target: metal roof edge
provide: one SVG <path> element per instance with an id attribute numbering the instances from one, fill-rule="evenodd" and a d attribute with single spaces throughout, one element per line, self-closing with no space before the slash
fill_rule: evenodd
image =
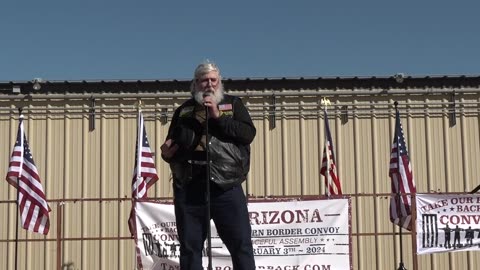
<path id="1" fill-rule="evenodd" d="M 356 80 L 354 79 L 363 80 L 383 80 L 396 78 L 396 76 L 401 74 L 406 79 L 457 79 L 466 78 L 464 79 L 473 78 L 471 79 L 480 78 L 480 74 L 476 75 L 410 75 L 403 73 L 399 73 L 389 76 L 327 76 L 283 77 L 224 77 L 222 81 L 275 81 L 286 80 L 290 81 L 301 80 Z M 93 80 L 42 80 L 41 83 L 50 84 L 95 84 L 104 83 L 109 84 L 126 83 L 130 84 L 139 83 L 165 83 L 178 82 L 183 83 L 192 81 L 189 79 L 126 79 L 128 80 L 120 79 L 107 79 L 105 80 L 99 79 Z M 33 84 L 35 79 L 31 80 L 7 81 L 0 81 L 0 85 L 29 84 Z"/>

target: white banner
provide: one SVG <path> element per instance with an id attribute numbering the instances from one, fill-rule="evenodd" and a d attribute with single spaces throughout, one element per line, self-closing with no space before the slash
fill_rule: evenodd
<path id="1" fill-rule="evenodd" d="M 351 260 L 350 199 L 341 199 L 290 201 L 250 202 L 248 206 L 252 231 L 252 238 L 256 265 L 256 269 L 309 270 L 352 270 Z M 176 230 L 173 205 L 148 202 L 138 202 L 136 206 L 137 220 L 137 249 L 140 253 L 143 269 L 153 270 L 178 269 L 179 261 L 179 246 Z M 212 267 L 217 270 L 232 269 L 230 257 L 228 251 L 220 239 L 212 221 Z M 207 267 L 208 259 L 204 248 L 203 266 Z"/>
<path id="2" fill-rule="evenodd" d="M 416 194 L 416 200 L 417 222 L 416 221 L 417 241 L 417 254 L 424 254 L 444 252 L 475 250 L 480 250 L 480 195 L 466 194 L 468 195 L 432 194 Z"/>

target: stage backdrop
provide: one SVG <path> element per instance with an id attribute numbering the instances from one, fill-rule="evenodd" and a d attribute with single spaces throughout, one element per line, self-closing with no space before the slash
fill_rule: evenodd
<path id="1" fill-rule="evenodd" d="M 352 269 L 351 256 L 351 229 L 350 198 L 345 198 L 322 200 L 250 202 L 248 206 L 252 228 L 252 238 L 257 269 L 269 269 L 348 270 Z M 150 202 L 141 202 L 136 205 L 137 220 L 137 250 L 143 269 L 153 270 L 174 269 L 178 266 L 179 246 L 176 230 L 173 205 Z M 212 221 L 212 263 L 214 269 L 232 269 L 228 251 L 220 239 Z M 203 266 L 207 267 L 208 259 L 204 248 Z"/>
<path id="2" fill-rule="evenodd" d="M 417 220 L 416 224 L 417 236 L 417 254 L 423 254 L 445 252 L 475 250 L 480 251 L 480 195 L 467 194 L 463 195 L 439 194 L 417 194 L 416 198 Z"/>

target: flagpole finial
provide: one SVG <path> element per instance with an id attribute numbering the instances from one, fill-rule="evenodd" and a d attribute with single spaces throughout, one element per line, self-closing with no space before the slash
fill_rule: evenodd
<path id="1" fill-rule="evenodd" d="M 22 118 L 23 118 L 22 111 L 23 111 L 23 107 L 18 107 L 19 117 Z"/>
<path id="2" fill-rule="evenodd" d="M 330 100 L 324 97 L 323 99 L 322 97 L 321 104 L 324 105 L 325 109 L 329 106 L 331 105 L 331 104 Z"/>
<path id="3" fill-rule="evenodd" d="M 144 105 L 143 101 L 140 99 L 138 101 L 134 103 L 135 108 L 139 109 L 140 111 Z"/>

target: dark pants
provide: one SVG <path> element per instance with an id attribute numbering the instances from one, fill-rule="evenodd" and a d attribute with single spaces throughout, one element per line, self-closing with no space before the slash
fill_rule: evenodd
<path id="1" fill-rule="evenodd" d="M 241 185 L 225 191 L 221 190 L 215 183 L 210 182 L 211 198 L 211 217 L 214 221 L 219 235 L 229 251 L 231 255 L 234 270 L 255 270 L 255 265 L 251 237 L 251 228 L 249 220 L 246 199 Z M 207 235 L 207 230 L 209 223 L 206 218 L 205 187 L 204 181 L 193 181 L 181 188 L 174 185 L 174 200 L 177 230 L 180 242 L 180 262 L 181 270 L 203 270 L 202 263 L 202 251 Z"/>

